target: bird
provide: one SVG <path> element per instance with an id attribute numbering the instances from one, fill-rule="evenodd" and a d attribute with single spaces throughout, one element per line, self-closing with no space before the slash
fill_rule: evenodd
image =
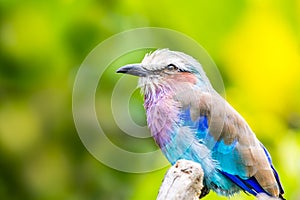
<path id="1" fill-rule="evenodd" d="M 255 196 L 262 194 L 284 200 L 284 191 L 279 176 L 272 163 L 271 155 L 257 137 L 243 117 L 214 89 L 200 63 L 191 56 L 182 52 L 165 49 L 159 49 L 146 54 L 141 63 L 128 64 L 120 68 L 115 72 L 139 76 L 138 85 L 144 98 L 144 106 L 146 113 L 147 123 L 152 136 L 166 158 L 173 165 L 180 159 L 190 160 L 199 163 L 203 169 L 204 175 L 203 187 L 200 198 L 208 194 L 211 190 L 222 196 L 230 197 L 242 191 Z"/>

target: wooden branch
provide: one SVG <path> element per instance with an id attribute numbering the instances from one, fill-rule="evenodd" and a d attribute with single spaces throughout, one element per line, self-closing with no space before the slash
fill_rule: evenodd
<path id="1" fill-rule="evenodd" d="M 203 178 L 204 174 L 200 164 L 192 161 L 184 160 L 180 160 L 168 170 L 165 176 L 162 184 L 160 188 L 157 200 L 171 200 L 169 199 L 176 200 L 198 200 L 201 193 L 201 189 L 203 188 Z"/>

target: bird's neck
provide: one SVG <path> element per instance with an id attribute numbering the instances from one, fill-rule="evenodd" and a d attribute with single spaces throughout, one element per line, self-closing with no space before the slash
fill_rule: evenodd
<path id="1" fill-rule="evenodd" d="M 162 87 L 158 87 L 145 93 L 145 100 L 144 105 L 147 115 L 147 123 L 153 137 L 160 148 L 164 147 L 165 145 L 169 143 L 172 138 L 172 134 L 174 134 L 174 130 L 178 121 L 179 103 L 175 101 L 173 97 L 174 96 L 174 92 L 170 87 L 164 86 Z"/>

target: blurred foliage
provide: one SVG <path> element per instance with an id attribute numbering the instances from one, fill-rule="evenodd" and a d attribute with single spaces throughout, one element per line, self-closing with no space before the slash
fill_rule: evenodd
<path id="1" fill-rule="evenodd" d="M 0 199 L 150 199 L 154 200 L 166 169 L 146 174 L 129 174 L 116 171 L 103 165 L 90 155 L 81 142 L 74 127 L 71 108 L 72 86 L 76 72 L 86 55 L 100 42 L 112 35 L 131 28 L 150 26 L 170 28 L 184 33 L 192 37 L 205 47 L 217 64 L 225 81 L 227 99 L 246 119 L 259 138 L 267 147 L 272 155 L 274 163 L 280 174 L 286 193 L 286 199 L 300 199 L 300 79 L 300 0 L 250 0 L 174 1 L 100 0 L 60 0 L 46 1 L 30 0 L 26 1 L 10 0 L 0 0 Z M 109 99 L 110 85 L 119 78 L 112 72 L 103 78 L 105 85 L 104 91 L 109 91 L 101 97 Z M 129 142 L 127 146 L 139 145 L 129 139 L 113 137 L 117 144 Z M 105 126 L 114 134 L 120 133 L 112 121 L 107 120 Z M 141 104 L 142 100 L 135 93 L 131 104 Z M 226 199 L 211 193 L 206 199 Z M 244 194 L 232 199 L 254 199 Z M 153 142 L 147 142 L 146 150 L 152 148 Z M 140 106 L 136 112 L 131 105 L 132 112 L 142 113 Z M 110 107 L 107 102 L 102 107 Z"/>

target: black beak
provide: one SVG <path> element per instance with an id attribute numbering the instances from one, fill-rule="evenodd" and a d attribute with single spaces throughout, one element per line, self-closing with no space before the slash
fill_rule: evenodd
<path id="1" fill-rule="evenodd" d="M 142 77 L 146 77 L 149 73 L 149 71 L 141 66 L 141 64 L 128 64 L 130 65 L 126 65 L 120 68 L 115 72 L 119 73 L 130 74 L 136 76 Z"/>

